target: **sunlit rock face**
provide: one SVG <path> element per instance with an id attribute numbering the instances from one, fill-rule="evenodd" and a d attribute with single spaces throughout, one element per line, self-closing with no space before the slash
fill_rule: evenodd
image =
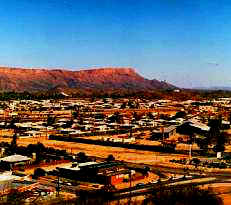
<path id="1" fill-rule="evenodd" d="M 0 67 L 0 91 L 44 91 L 56 88 L 56 87 L 71 88 L 78 88 L 85 89 L 89 88 L 94 89 L 117 89 L 117 88 L 121 89 L 125 88 L 134 89 L 160 89 L 173 88 L 175 87 L 165 82 L 161 82 L 157 80 L 150 80 L 146 79 L 137 73 L 134 69 L 130 68 L 103 68 L 84 70 L 77 71 L 73 71 L 62 69 L 36 69 L 14 68 Z"/>

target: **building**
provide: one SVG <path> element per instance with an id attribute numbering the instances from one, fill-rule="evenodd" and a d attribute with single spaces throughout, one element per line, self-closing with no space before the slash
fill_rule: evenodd
<path id="1" fill-rule="evenodd" d="M 154 139 L 165 139 L 170 137 L 176 134 L 176 129 L 177 127 L 173 125 L 172 125 L 168 127 L 162 127 L 158 130 L 153 130 L 151 138 Z"/>
<path id="2" fill-rule="evenodd" d="M 67 166 L 60 167 L 56 167 L 59 172 L 59 176 L 66 178 L 93 183 L 97 183 L 107 185 L 115 185 L 119 183 L 123 182 L 124 178 L 128 176 L 131 172 L 131 170 L 127 169 L 124 165 L 124 164 L 117 162 L 85 162 L 87 163 L 71 164 Z"/>
<path id="3" fill-rule="evenodd" d="M 32 159 L 26 156 L 18 155 L 10 155 L 12 156 L 8 156 L 6 157 L 0 158 L 0 169 L 3 170 L 8 170 L 23 169 L 25 165 L 30 164 L 30 163 L 32 160 Z"/>
<path id="4" fill-rule="evenodd" d="M 178 126 L 177 131 L 182 134 L 186 134 L 190 135 L 192 133 L 201 134 L 199 135 L 204 135 L 208 133 L 210 129 L 210 127 L 203 123 L 199 122 L 195 120 L 187 120 L 189 121 L 185 121 L 182 125 Z"/>

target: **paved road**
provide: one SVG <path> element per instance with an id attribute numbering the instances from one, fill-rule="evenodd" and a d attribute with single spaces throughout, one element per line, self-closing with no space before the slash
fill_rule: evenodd
<path id="1" fill-rule="evenodd" d="M 217 177 L 203 177 L 201 178 L 197 178 L 189 180 L 190 179 L 187 180 L 183 179 L 174 181 L 170 180 L 160 184 L 161 183 L 148 184 L 141 186 L 137 187 L 133 187 L 129 190 L 122 190 L 119 192 L 114 193 L 112 196 L 113 199 L 119 199 L 137 196 L 141 195 L 145 195 L 151 193 L 155 190 L 158 190 L 169 189 L 173 187 L 178 188 L 176 187 L 182 188 L 182 186 L 185 186 L 193 184 L 196 185 L 201 185 L 215 183 L 219 183 L 220 179 L 215 178 Z"/>

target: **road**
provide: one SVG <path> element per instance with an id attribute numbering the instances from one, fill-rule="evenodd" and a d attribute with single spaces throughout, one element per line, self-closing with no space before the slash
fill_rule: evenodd
<path id="1" fill-rule="evenodd" d="M 186 179 L 174 180 L 176 181 L 171 180 L 164 182 L 160 183 L 148 184 L 141 186 L 132 187 L 131 189 L 121 190 L 117 192 L 115 192 L 112 196 L 112 198 L 115 200 L 131 197 L 135 197 L 136 196 L 149 194 L 156 190 L 158 190 L 169 189 L 173 187 L 176 188 L 182 188 L 183 186 L 187 186 L 192 184 L 195 185 L 202 185 L 216 183 L 223 183 L 225 182 L 220 179 L 215 177 L 204 177 L 200 178 L 190 179 L 184 180 Z M 231 182 L 226 182 L 229 183 Z"/>

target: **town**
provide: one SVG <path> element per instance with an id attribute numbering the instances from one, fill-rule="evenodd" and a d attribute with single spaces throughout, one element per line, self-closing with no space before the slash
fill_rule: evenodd
<path id="1" fill-rule="evenodd" d="M 63 97 L 59 99 L 27 100 L 1 100 L 0 105 L 0 185 L 1 202 L 6 203 L 16 197 L 18 201 L 33 203 L 53 202 L 61 199 L 65 201 L 76 200 L 84 204 L 88 200 L 101 200 L 111 202 L 117 200 L 131 200 L 146 196 L 155 190 L 181 186 L 193 184 L 202 185 L 228 181 L 231 174 L 231 146 L 230 141 L 231 137 L 231 98 L 226 97 L 198 100 L 148 99 L 140 97 L 122 98 L 73 98 L 62 92 Z M 173 93 L 182 91 L 174 90 Z"/>

